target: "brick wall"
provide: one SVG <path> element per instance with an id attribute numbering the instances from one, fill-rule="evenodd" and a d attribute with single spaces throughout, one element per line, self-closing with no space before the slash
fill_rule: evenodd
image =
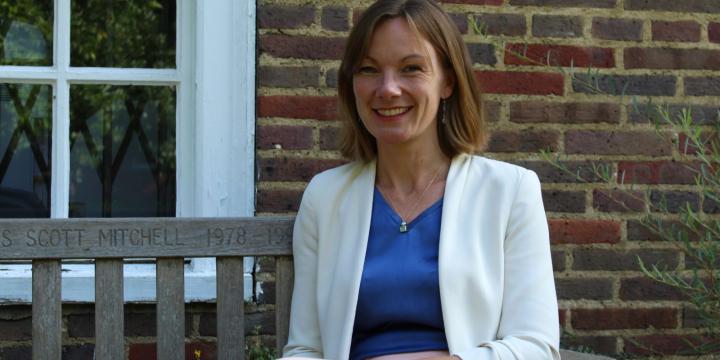
<path id="1" fill-rule="evenodd" d="M 94 345 L 94 306 L 86 304 L 63 304 L 63 360 L 84 360 L 93 359 Z M 20 360 L 31 359 L 32 345 L 31 308 L 25 305 L 0 306 L 0 360 Z M 147 360 L 156 359 L 155 345 L 156 327 L 155 304 L 126 304 L 124 318 L 126 342 L 126 353 L 130 360 Z M 195 359 L 194 352 L 199 349 L 201 355 L 200 360 L 216 359 L 216 327 L 215 304 L 191 303 L 186 305 L 186 322 L 185 326 L 186 342 L 186 359 Z M 268 302 L 274 302 L 274 298 L 261 298 L 255 303 L 247 303 L 245 322 L 247 341 L 261 341 L 267 346 L 274 346 L 274 315 Z"/>
<path id="2" fill-rule="evenodd" d="M 627 85 L 627 94 L 673 104 L 672 111 L 691 104 L 695 114 L 707 121 L 716 120 L 720 90 L 720 0 L 451 0 L 444 3 L 464 35 L 484 91 L 493 135 L 487 156 L 516 163 L 533 169 L 540 175 L 550 227 L 564 347 L 585 346 L 602 354 L 649 354 L 648 347 L 670 354 L 688 347 L 685 340 L 700 332 L 698 315 L 684 305 L 681 294 L 651 282 L 640 274 L 636 258 L 689 269 L 693 265 L 666 244 L 654 240 L 637 222 L 641 205 L 587 173 L 588 163 L 609 165 L 616 170 L 625 170 L 627 180 L 639 183 L 637 190 L 653 189 L 656 194 L 665 194 L 677 204 L 687 200 L 703 211 L 717 213 L 690 184 L 694 182 L 669 134 L 657 137 L 653 125 L 644 117 L 630 111 L 631 98 L 593 94 L 568 76 L 571 64 L 584 75 L 588 67 L 599 70 L 598 84 L 607 92 Z M 339 125 L 335 105 L 336 72 L 344 40 L 356 14 L 370 3 L 335 0 L 258 0 L 258 30 L 257 209 L 259 215 L 294 213 L 307 181 L 317 172 L 344 162 L 336 151 Z M 0 306 L 0 359 L 29 359 L 31 343 L 30 306 Z M 90 359 L 92 354 L 93 332 L 92 305 L 64 305 L 64 359 Z M 132 360 L 154 359 L 154 305 L 126 305 L 127 351 Z M 255 278 L 260 281 L 257 303 L 248 304 L 247 331 L 260 326 L 260 339 L 273 345 L 273 262 L 262 258 Z M 187 304 L 188 359 L 195 348 L 202 351 L 203 359 L 214 358 L 214 304 Z M 580 183 L 543 162 L 537 154 L 542 149 L 551 149 L 566 155 L 569 168 L 582 167 L 582 175 L 592 183 Z M 468 24 L 471 18 L 486 25 L 487 36 L 475 35 Z M 545 62 L 549 51 L 551 66 L 536 66 L 526 58 Z M 624 200 L 631 212 L 612 200 Z M 517 56 L 512 52 L 524 52 L 527 58 Z"/>
<path id="3" fill-rule="evenodd" d="M 603 354 L 650 354 L 649 348 L 671 355 L 687 348 L 686 339 L 699 332 L 697 314 L 685 307 L 681 294 L 651 282 L 640 273 L 637 259 L 685 268 L 692 266 L 668 244 L 654 240 L 637 222 L 644 205 L 586 173 L 591 183 L 580 183 L 543 162 L 538 152 L 544 148 L 560 152 L 570 168 L 601 164 L 626 173 L 625 180 L 640 184 L 634 189 L 641 197 L 648 188 L 656 199 L 665 194 L 673 205 L 689 202 L 696 208 L 703 208 L 704 198 L 692 185 L 693 178 L 669 132 L 656 133 L 653 124 L 632 109 L 632 95 L 642 104 L 651 96 L 655 103 L 670 103 L 673 113 L 683 106 L 692 106 L 695 115 L 707 121 L 717 120 L 720 91 L 720 0 L 449 0 L 443 4 L 463 33 L 485 96 L 493 136 L 486 156 L 516 163 L 533 169 L 540 175 L 550 228 L 561 324 L 564 330 L 563 347 L 586 347 Z M 369 2 L 274 0 L 260 2 L 258 13 L 259 47 L 257 145 L 258 179 L 257 209 L 261 215 L 295 212 L 306 182 L 317 172 L 343 162 L 337 151 L 338 125 L 334 103 L 336 76 L 344 40 L 355 17 Z M 598 84 L 605 92 L 619 94 L 624 85 L 628 96 L 596 95 L 581 84 L 590 67 L 597 72 Z M 472 18 L 485 25 L 486 36 L 476 35 L 468 24 Z M 569 75 L 572 67 L 580 74 L 575 81 Z M 551 66 L 536 65 L 549 61 Z"/>

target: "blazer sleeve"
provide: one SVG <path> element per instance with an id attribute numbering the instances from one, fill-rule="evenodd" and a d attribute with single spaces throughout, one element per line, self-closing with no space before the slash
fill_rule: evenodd
<path id="1" fill-rule="evenodd" d="M 323 353 L 318 315 L 317 302 L 318 230 L 313 192 L 313 183 L 312 180 L 305 192 L 294 224 L 293 241 L 294 270 L 295 274 L 292 298 L 288 342 L 283 351 L 284 357 L 323 358 Z"/>
<path id="2" fill-rule="evenodd" d="M 497 340 L 480 344 L 476 347 L 456 354 L 464 360 L 494 360 L 545 359 L 560 360 L 559 349 L 559 330 L 558 311 L 551 260 L 549 233 L 542 200 L 540 183 L 536 174 L 529 170 L 522 169 L 514 199 L 510 211 L 504 243 L 504 273 L 501 316 L 497 334 Z"/>

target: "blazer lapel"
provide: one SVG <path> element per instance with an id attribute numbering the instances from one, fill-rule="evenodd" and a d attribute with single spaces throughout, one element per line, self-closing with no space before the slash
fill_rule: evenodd
<path id="1" fill-rule="evenodd" d="M 451 164 L 446 182 L 443 204 L 439 245 L 438 267 L 441 302 L 443 317 L 448 345 L 451 351 L 458 347 L 452 342 L 459 337 L 451 334 L 455 317 L 452 301 L 453 296 L 459 296 L 453 293 L 452 281 L 453 267 L 464 265 L 458 263 L 458 251 L 462 251 L 462 247 L 458 247 L 458 240 L 463 238 L 463 230 L 467 228 L 462 222 L 471 218 L 468 214 L 463 213 L 463 205 L 465 189 L 467 185 L 468 173 L 472 157 L 464 154 L 455 157 Z"/>
<path id="2" fill-rule="evenodd" d="M 338 223 L 334 225 L 339 229 L 337 241 L 342 241 L 347 243 L 339 244 L 340 248 L 336 264 L 336 279 L 346 283 L 336 283 L 333 287 L 338 289 L 344 288 L 350 291 L 336 291 L 333 296 L 338 295 L 337 301 L 331 301 L 331 313 L 338 314 L 345 314 L 345 319 L 339 319 L 339 324 L 343 324 L 338 336 L 338 348 L 334 349 L 336 357 L 331 358 L 348 359 L 350 349 L 359 289 L 363 268 L 370 226 L 376 167 L 375 160 L 357 167 L 351 181 L 338 209 Z M 345 298 L 339 294 L 346 294 Z"/>

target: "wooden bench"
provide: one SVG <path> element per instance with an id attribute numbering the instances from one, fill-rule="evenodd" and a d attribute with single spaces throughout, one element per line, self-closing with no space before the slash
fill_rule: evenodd
<path id="1" fill-rule="evenodd" d="M 293 218 L 193 218 L 71 219 L 40 219 L 0 220 L 0 260 L 32 260 L 32 359 L 61 359 L 62 344 L 61 283 L 61 260 L 66 259 L 95 259 L 95 360 L 124 360 L 123 271 L 123 260 L 135 258 L 156 258 L 157 334 L 157 359 L 182 359 L 184 355 L 184 258 L 199 257 L 216 257 L 217 273 L 217 348 L 218 360 L 242 359 L 244 355 L 244 331 L 243 256 L 272 256 L 276 258 L 276 296 L 275 313 L 277 348 L 281 349 L 287 340 L 293 274 L 292 251 L 291 247 Z M 586 359 L 586 355 L 563 351 L 563 359 Z"/>

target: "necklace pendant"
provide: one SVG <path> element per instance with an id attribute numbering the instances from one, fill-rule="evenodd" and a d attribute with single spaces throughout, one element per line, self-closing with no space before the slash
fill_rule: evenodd
<path id="1" fill-rule="evenodd" d="M 402 234 L 403 233 L 407 232 L 407 225 L 405 221 L 402 221 L 400 225 L 399 230 Z"/>

